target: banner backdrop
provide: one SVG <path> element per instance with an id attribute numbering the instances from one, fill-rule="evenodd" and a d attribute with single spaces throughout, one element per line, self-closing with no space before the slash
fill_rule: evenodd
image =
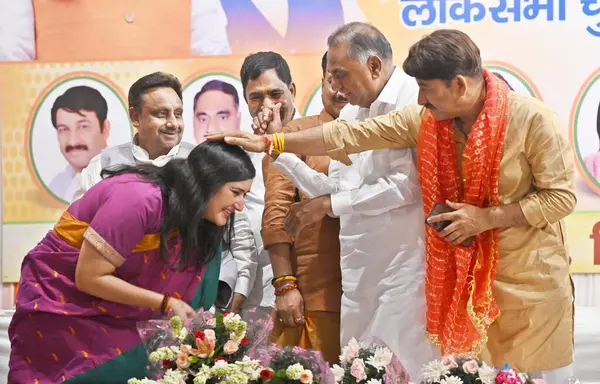
<path id="1" fill-rule="evenodd" d="M 222 0 L 229 21 L 228 36 L 234 56 L 131 62 L 50 63 L 0 64 L 0 124 L 2 131 L 2 269 L 4 282 L 18 282 L 21 259 L 51 228 L 71 199 L 81 168 L 104 147 L 122 143 L 131 139 L 133 131 L 128 119 L 126 94 L 131 84 L 139 77 L 158 70 L 172 73 L 184 82 L 184 141 L 195 143 L 202 125 L 194 110 L 195 96 L 206 82 L 217 79 L 234 85 L 240 97 L 239 127 L 249 129 L 250 118 L 242 93 L 239 72 L 245 53 L 265 49 L 279 50 L 289 63 L 297 89 L 296 106 L 303 116 L 317 114 L 321 108 L 320 93 L 321 57 L 326 46 L 326 36 L 340 23 L 358 19 L 371 22 L 383 31 L 392 43 L 396 62 L 401 64 L 411 44 L 436 28 L 458 28 L 468 33 L 481 48 L 486 67 L 502 75 L 515 90 L 542 99 L 559 114 L 576 153 L 576 188 L 578 201 L 576 211 L 566 219 L 573 273 L 600 273 L 600 164 L 596 170 L 590 160 L 600 149 L 600 3 L 594 0 L 569 1 L 501 0 L 418 0 L 382 1 L 360 0 L 321 2 L 328 5 L 321 11 L 330 15 L 313 30 L 305 14 L 294 8 L 313 1 L 288 1 L 288 24 L 272 25 L 273 38 L 257 33 L 255 21 L 251 17 L 266 18 L 265 13 L 242 13 L 241 9 L 253 1 Z M 86 104 L 84 110 L 95 111 L 90 115 L 64 112 L 73 102 Z"/>

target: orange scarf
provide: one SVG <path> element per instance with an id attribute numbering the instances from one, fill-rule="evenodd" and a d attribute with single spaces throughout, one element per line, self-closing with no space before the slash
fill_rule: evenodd
<path id="1" fill-rule="evenodd" d="M 449 354 L 473 352 L 478 354 L 486 342 L 489 325 L 499 316 L 499 310 L 492 293 L 499 255 L 499 231 L 495 229 L 481 233 L 470 247 L 457 246 L 445 241 L 432 227 L 426 227 L 426 240 L 427 277 L 426 282 L 427 314 L 427 333 L 430 340 L 441 346 L 442 354 Z M 418 147 L 418 164 L 424 202 L 425 213 L 429 212 L 435 203 L 447 201 L 461 202 L 480 207 L 499 206 L 498 184 L 500 163 L 502 156 L 506 128 L 508 86 L 491 73 L 484 71 L 486 87 L 486 97 L 483 108 L 469 134 L 462 158 L 463 195 L 460 188 L 461 178 L 459 171 L 456 144 L 453 140 L 453 120 L 437 121 L 429 111 L 425 112 L 420 128 Z"/>

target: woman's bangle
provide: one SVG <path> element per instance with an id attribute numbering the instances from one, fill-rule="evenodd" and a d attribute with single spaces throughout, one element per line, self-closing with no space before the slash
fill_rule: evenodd
<path id="1" fill-rule="evenodd" d="M 169 293 L 165 293 L 162 300 L 160 308 L 161 313 L 165 314 L 168 312 L 170 305 L 171 294 Z"/>

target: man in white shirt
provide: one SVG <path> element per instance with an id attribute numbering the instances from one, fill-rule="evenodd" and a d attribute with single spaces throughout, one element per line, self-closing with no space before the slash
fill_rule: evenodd
<path id="1" fill-rule="evenodd" d="M 262 121 L 267 118 L 264 113 L 270 111 L 269 107 L 279 104 L 280 115 L 283 126 L 292 119 L 300 117 L 294 105 L 296 89 L 292 79 L 288 64 L 282 56 L 274 52 L 259 52 L 246 57 L 242 66 L 240 74 L 245 99 L 254 122 Z M 259 305 L 263 307 L 272 307 L 275 301 L 274 290 L 271 284 L 273 273 L 268 253 L 263 247 L 261 232 L 265 190 L 262 169 L 262 161 L 265 154 L 249 153 L 256 170 L 256 174 L 250 191 L 246 196 L 245 200 L 259 254 L 259 265 L 254 286 L 247 302 L 248 306 L 253 305 Z M 266 132 L 257 126 L 254 133 L 261 134 Z"/>
<path id="2" fill-rule="evenodd" d="M 49 183 L 50 190 L 68 204 L 72 198 L 80 178 L 80 173 L 89 163 L 92 158 L 96 156 L 107 146 L 107 142 L 110 132 L 110 123 L 107 119 L 108 107 L 106 101 L 99 91 L 87 86 L 76 86 L 66 90 L 63 94 L 57 97 L 51 109 L 51 120 L 56 132 L 60 150 L 68 164 L 67 168 L 55 176 Z"/>
<path id="3" fill-rule="evenodd" d="M 291 211 L 290 230 L 294 232 L 326 214 L 340 216 L 340 236 L 342 279 L 341 340 L 344 346 L 352 337 L 373 336 L 385 341 L 407 369 L 413 381 L 422 380 L 421 368 L 433 355 L 433 348 L 425 336 L 425 304 L 424 281 L 425 274 L 423 209 L 414 158 L 412 150 L 389 149 L 365 152 L 352 157 L 353 164 L 349 167 L 332 160 L 328 177 L 310 170 L 296 155 L 280 154 L 273 163 L 279 169 L 303 191 L 316 199 L 296 204 Z M 332 88 L 346 95 L 350 105 L 343 108 L 339 118 L 348 121 L 358 121 L 384 114 L 417 101 L 418 87 L 416 82 L 393 64 L 391 45 L 383 34 L 373 26 L 363 23 L 350 23 L 335 31 L 328 39 L 328 70 L 332 75 Z"/>
<path id="4" fill-rule="evenodd" d="M 102 169 L 116 165 L 148 163 L 161 167 L 174 158 L 185 158 L 195 146 L 181 141 L 184 127 L 182 115 L 183 110 L 181 84 L 177 78 L 169 74 L 158 72 L 143 77 L 136 81 L 129 90 L 129 110 L 132 123 L 138 132 L 134 137 L 132 142 L 109 148 L 91 160 L 87 168 L 82 171 L 80 183 L 73 199 L 78 199 L 94 185 L 102 180 L 101 173 Z M 234 225 L 235 235 L 233 239 L 225 239 L 225 247 L 221 262 L 219 302 L 215 303 L 220 309 L 228 306 L 232 293 L 234 293 L 229 310 L 237 310 L 248 295 L 256 274 L 257 262 L 256 245 L 246 213 L 243 211 L 235 214 Z M 232 255 L 236 262 L 231 261 Z"/>

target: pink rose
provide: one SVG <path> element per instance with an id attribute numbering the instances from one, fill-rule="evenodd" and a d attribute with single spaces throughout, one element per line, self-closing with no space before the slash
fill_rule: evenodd
<path id="1" fill-rule="evenodd" d="M 479 364 L 474 360 L 469 360 L 463 364 L 462 368 L 465 373 L 471 374 L 475 374 L 477 373 L 479 368 Z"/>
<path id="2" fill-rule="evenodd" d="M 351 361 L 358 357 L 360 351 L 360 347 L 358 345 L 350 344 L 348 347 L 347 357 L 347 361 Z"/>
<path id="3" fill-rule="evenodd" d="M 450 368 L 457 368 L 458 366 L 453 356 L 446 356 L 441 359 L 441 363 L 445 366 L 446 366 Z"/>
<path id="4" fill-rule="evenodd" d="M 177 357 L 176 362 L 177 366 L 181 369 L 185 369 L 189 367 L 190 365 L 187 354 L 180 352 Z"/>
<path id="5" fill-rule="evenodd" d="M 180 346 L 180 351 L 185 354 L 190 354 L 192 349 L 192 347 L 190 345 L 184 344 Z"/>
<path id="6" fill-rule="evenodd" d="M 223 351 L 225 355 L 230 355 L 236 352 L 239 348 L 238 344 L 235 342 L 230 340 L 226 342 L 223 348 Z"/>
<path id="7" fill-rule="evenodd" d="M 366 374 L 364 370 L 365 366 L 363 360 L 359 358 L 355 358 L 352 364 L 351 369 L 351 375 L 358 381 L 356 382 L 360 382 L 366 379 Z"/>
<path id="8" fill-rule="evenodd" d="M 313 375 L 311 371 L 309 370 L 305 370 L 301 372 L 300 375 L 299 379 L 302 384 L 312 384 L 313 382 Z"/>
<path id="9" fill-rule="evenodd" d="M 519 384 L 523 382 L 511 372 L 507 371 L 502 371 L 497 374 L 495 381 L 495 384 Z"/>
<path id="10" fill-rule="evenodd" d="M 210 329 L 205 329 L 207 330 L 204 330 L 205 337 L 210 341 L 212 345 L 215 345 L 216 341 L 216 335 L 214 330 Z"/>

